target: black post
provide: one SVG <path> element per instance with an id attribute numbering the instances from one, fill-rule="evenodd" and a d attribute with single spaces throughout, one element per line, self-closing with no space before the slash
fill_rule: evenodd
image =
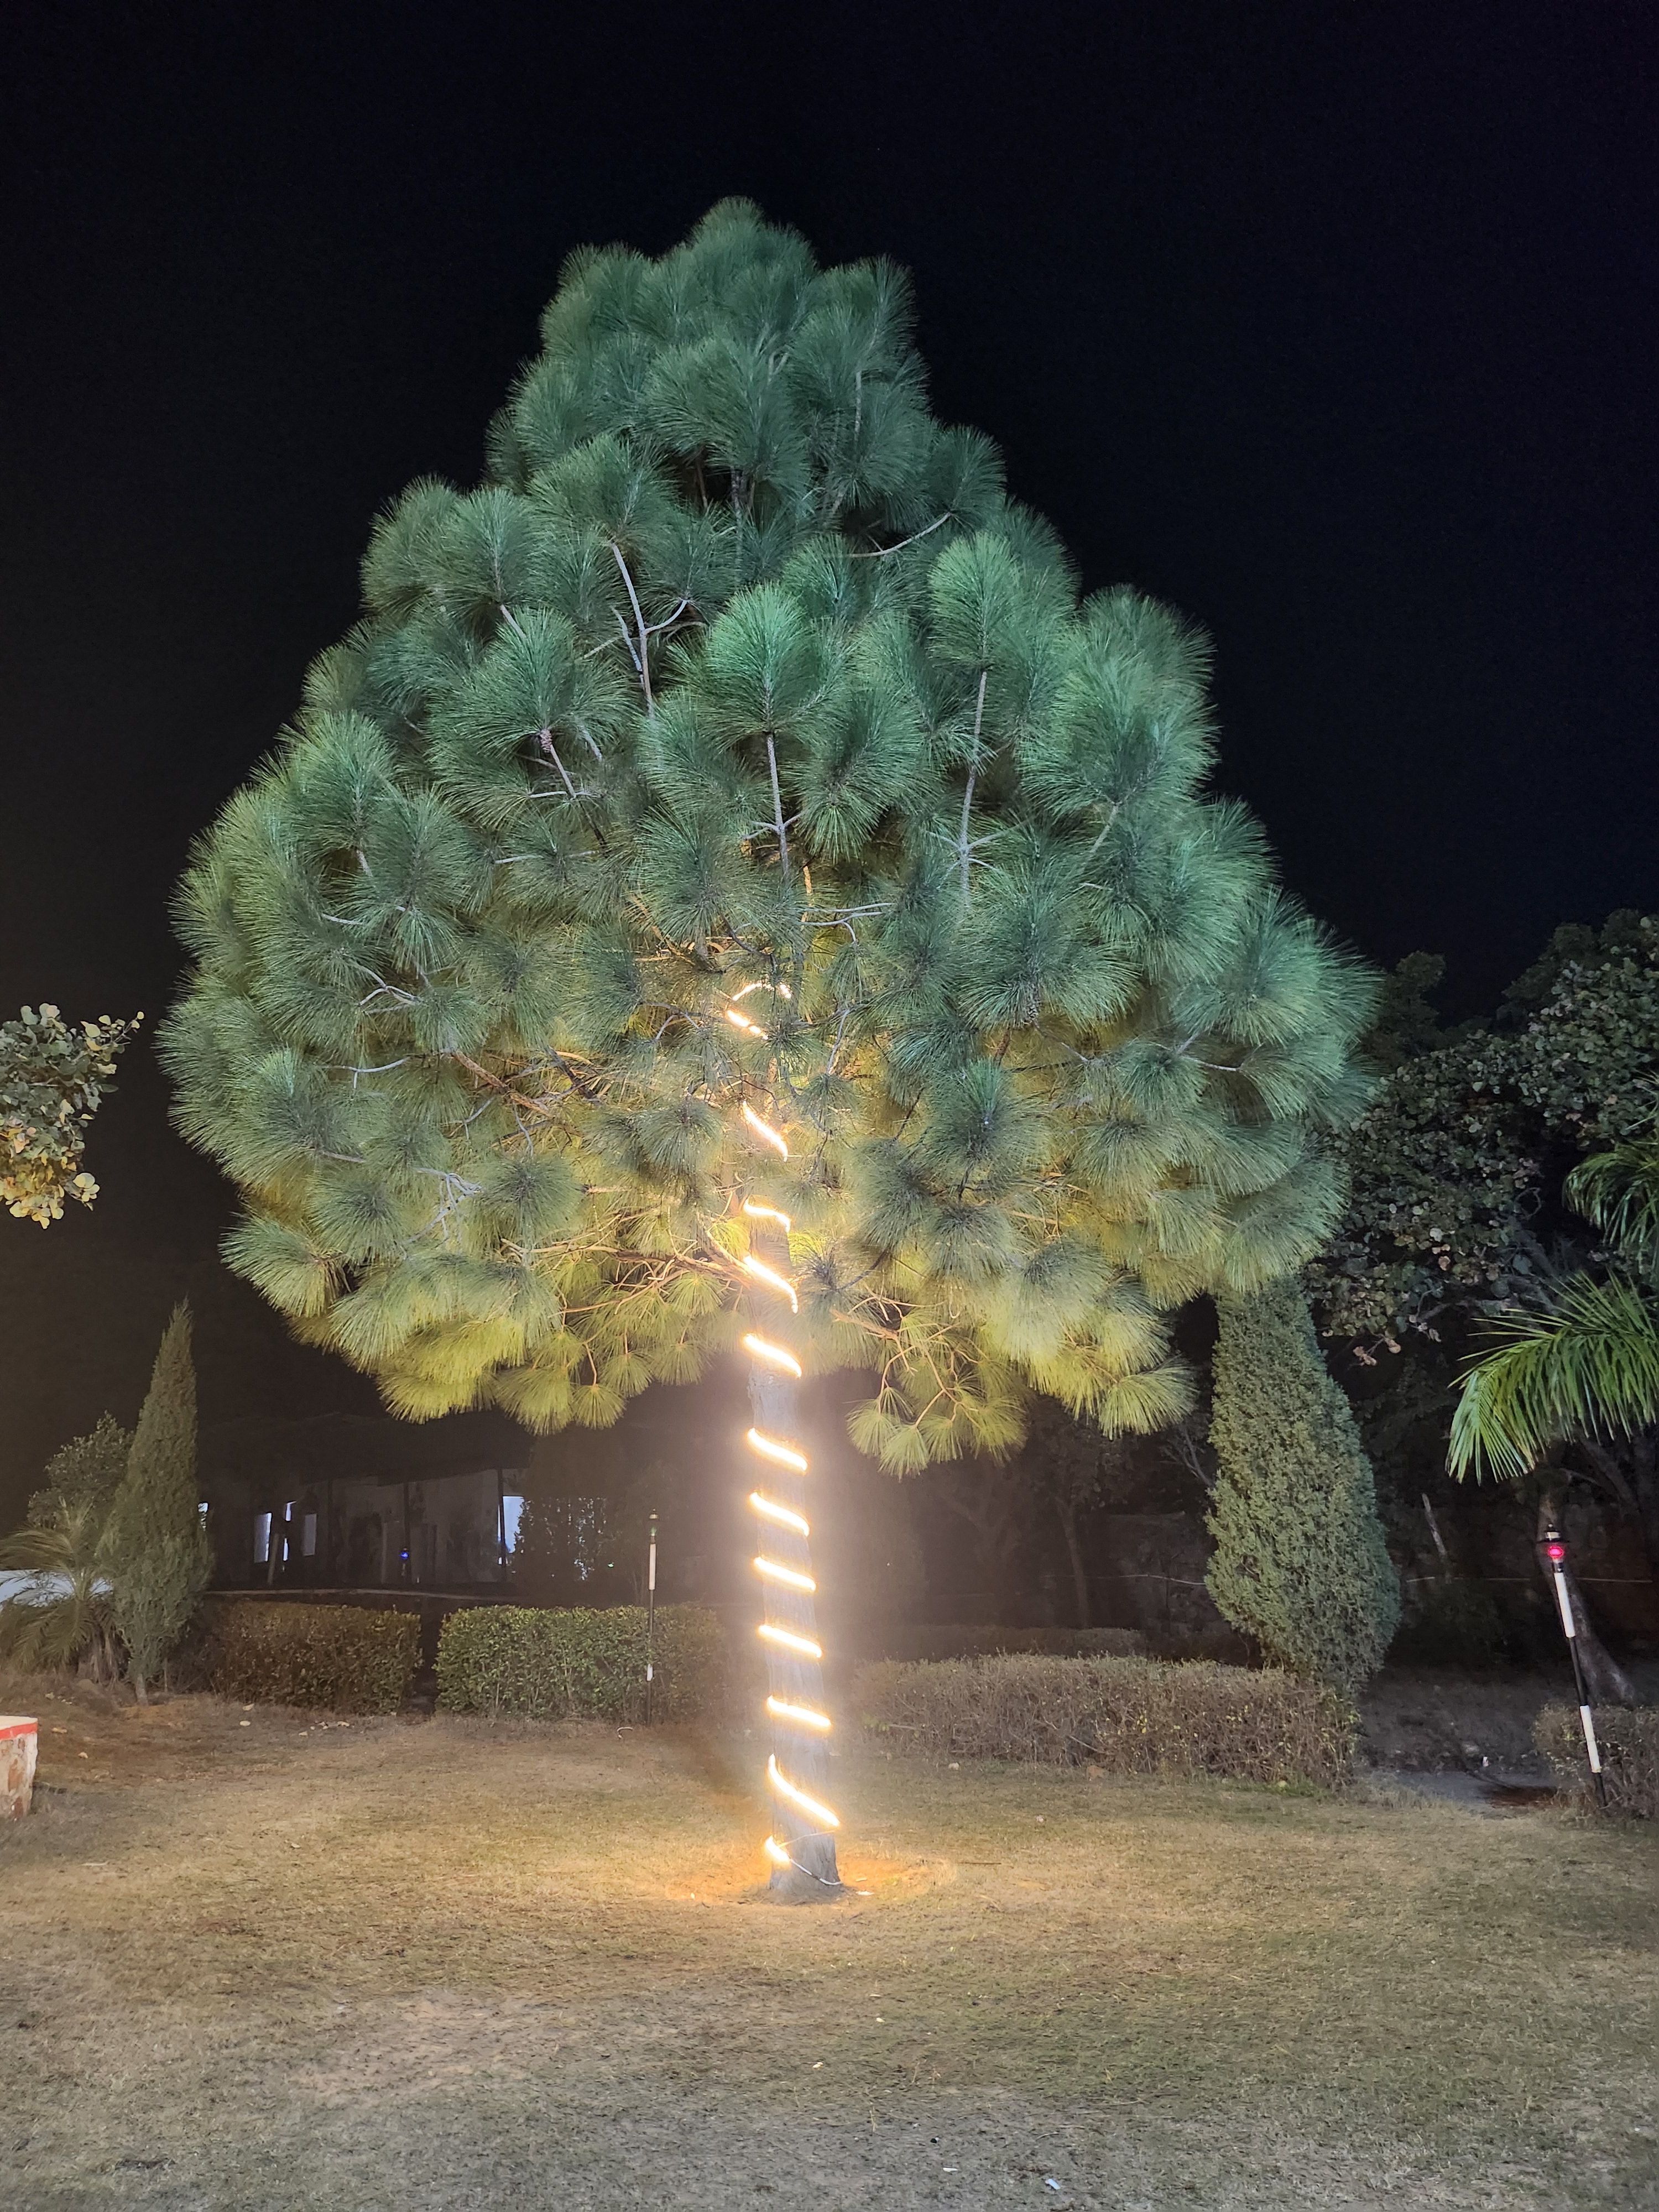
<path id="1" fill-rule="evenodd" d="M 1559 1613 L 1571 1655 L 1581 1723 L 1589 1765 L 1600 1805 L 1604 1811 L 1607 1806 L 1606 1787 L 1589 1699 L 1578 1651 L 1577 1631 L 1571 1596 L 1564 1570 L 1567 1550 L 1559 1528 L 1553 1524 L 1545 1531 L 1545 1549 L 1551 1565 Z"/>

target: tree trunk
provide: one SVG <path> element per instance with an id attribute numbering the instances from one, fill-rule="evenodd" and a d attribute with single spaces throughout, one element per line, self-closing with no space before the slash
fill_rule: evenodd
<path id="1" fill-rule="evenodd" d="M 1632 1440 L 1632 1486 L 1636 1502 L 1636 1512 L 1650 1574 L 1659 1583 L 1659 1433 L 1650 1427 L 1639 1432 Z"/>
<path id="2" fill-rule="evenodd" d="M 133 1684 L 137 1703 L 141 1705 L 147 1705 L 149 1702 L 146 1678 L 142 1674 L 134 1673 L 130 1675 Z"/>
<path id="3" fill-rule="evenodd" d="M 1570 1565 L 1563 1567 L 1576 1629 L 1579 1661 L 1592 1704 L 1633 1706 L 1638 1701 L 1634 1686 L 1626 1672 L 1602 1644 L 1589 1618 L 1583 1595 Z M 1534 1553 L 1549 1592 L 1552 1612 L 1557 1612 L 1554 1564 L 1547 1558 L 1544 1534 L 1552 1526 L 1561 1527 L 1559 1496 L 1547 1490 L 1540 1498 Z"/>
<path id="4" fill-rule="evenodd" d="M 772 1794 L 772 1840 L 788 1854 L 786 1865 L 772 1864 L 771 1895 L 787 1902 L 814 1902 L 842 1894 L 834 1831 L 806 1808 L 815 1803 L 830 1810 L 828 1733 L 769 1709 L 773 1753 L 768 1778 Z M 750 1400 L 757 1432 L 795 1449 L 801 1442 L 801 1385 L 750 1359 Z M 776 1705 L 823 1713 L 823 1662 L 811 1652 L 769 1642 L 764 1652 L 768 1688 Z M 811 1647 L 818 1644 L 818 1622 L 811 1589 L 763 1577 L 767 1623 Z M 811 1539 L 775 1518 L 757 1516 L 760 1554 L 796 1574 L 811 1577 Z M 757 1462 L 757 1492 L 807 1525 L 807 1479 L 763 1455 Z M 768 1333 L 776 1337 L 776 1317 L 761 1316 Z"/>
<path id="5" fill-rule="evenodd" d="M 1072 1499 L 1061 1497 L 1055 1499 L 1056 1510 L 1065 1537 L 1075 1589 L 1079 1628 L 1086 1631 L 1092 1627 L 1088 1577 L 1079 1526 L 1077 1506 Z"/>
<path id="6" fill-rule="evenodd" d="M 1659 1583 L 1659 1480 L 1656 1480 L 1652 1433 L 1648 1431 L 1629 1441 L 1633 1468 L 1628 1475 L 1612 1447 L 1590 1437 L 1576 1440 L 1573 1449 L 1593 1483 L 1599 1485 L 1619 1513 L 1637 1529 L 1650 1576 Z"/>

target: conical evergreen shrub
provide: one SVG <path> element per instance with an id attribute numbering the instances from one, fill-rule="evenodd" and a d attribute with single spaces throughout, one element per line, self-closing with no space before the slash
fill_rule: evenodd
<path id="1" fill-rule="evenodd" d="M 1293 1672 L 1322 1680 L 1352 1695 L 1380 1665 L 1400 1620 L 1400 1592 L 1376 1509 L 1372 1471 L 1346 1396 L 1326 1367 L 1304 1299 L 1295 1280 L 1286 1279 L 1248 1297 L 1219 1299 L 1211 1431 L 1218 1470 L 1209 1524 L 1216 1546 L 1206 1580 L 1224 1618 L 1257 1640 L 1269 1658 Z"/>
<path id="2" fill-rule="evenodd" d="M 1200 1291 L 1246 1291 L 1297 1265 L 1326 1233 L 1336 1194 L 1320 1138 L 1357 1105 L 1350 1056 L 1369 987 L 1277 889 L 1260 833 L 1239 807 L 1203 796 L 1213 746 L 1205 642 L 1176 616 L 1123 588 L 1085 598 L 1050 530 L 1006 494 L 994 448 L 928 413 L 905 277 L 881 262 L 820 271 L 802 240 L 729 202 L 660 262 L 618 248 L 574 257 L 543 322 L 543 346 L 490 429 L 487 477 L 471 492 L 416 483 L 377 526 L 364 565 L 364 619 L 312 668 L 296 724 L 200 845 L 178 905 L 195 969 L 164 1041 L 184 1127 L 238 1182 L 247 1206 L 228 1255 L 305 1334 L 376 1376 L 391 1406 L 416 1419 L 491 1400 L 536 1428 L 611 1421 L 650 1380 L 691 1378 L 737 1331 L 737 1201 L 771 1194 L 789 1215 L 808 1353 L 872 1371 L 854 1437 L 892 1468 L 1018 1441 L 1030 1392 L 1048 1392 L 1112 1431 L 1158 1425 L 1188 1402 L 1164 1317 Z M 762 1099 L 793 1148 L 787 1170 L 744 1129 L 739 1101 Z"/>
<path id="3" fill-rule="evenodd" d="M 127 1459 L 127 1468 L 110 1508 L 100 1548 L 112 1585 L 110 1610 L 128 1654 L 128 1671 L 140 1702 L 146 1702 L 149 1684 L 188 1624 L 211 1572 L 211 1553 L 198 1499 L 196 1391 L 188 1307 L 178 1307 L 163 1336 Z"/>

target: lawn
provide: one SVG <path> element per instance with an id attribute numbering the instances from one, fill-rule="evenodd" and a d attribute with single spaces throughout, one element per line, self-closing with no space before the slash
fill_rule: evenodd
<path id="1" fill-rule="evenodd" d="M 43 1741 L 40 1812 L 0 1838 L 0 2029 L 10 2203 L 27 2212 L 78 2207 L 276 2208 L 878 2206 L 1169 2208 L 1641 2206 L 1659 2203 L 1659 1838 L 1537 1810 L 1500 1814 L 1387 1791 L 1336 1799 L 1215 1784 L 1116 1783 L 1073 1771 L 930 1767 L 849 1753 L 836 1786 L 849 1823 L 844 1869 L 866 1893 L 837 1906 L 784 1910 L 759 1902 L 755 1746 L 690 1735 L 410 1719 L 337 1723 L 185 1697 L 146 1711 L 34 1688 Z"/>

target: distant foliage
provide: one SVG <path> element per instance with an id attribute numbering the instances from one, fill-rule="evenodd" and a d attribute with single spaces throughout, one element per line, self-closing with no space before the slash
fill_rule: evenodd
<path id="1" fill-rule="evenodd" d="M 211 1554 L 198 1494 L 196 1391 L 188 1308 L 176 1309 L 162 1340 L 129 1454 L 125 1474 L 111 1504 L 100 1545 L 112 1585 L 111 1610 L 128 1654 L 128 1672 L 142 1702 L 168 1652 L 183 1635 L 211 1574 Z"/>
<path id="2" fill-rule="evenodd" d="M 550 1719 L 598 1718 L 639 1723 L 646 1712 L 647 1615 L 643 1607 L 618 1607 L 602 1610 L 479 1607 L 455 1613 L 443 1625 L 437 1660 L 441 1705 L 444 1710 Z M 692 1718 L 719 1711 L 726 1697 L 729 1657 L 725 1632 L 718 1614 L 694 1605 L 658 1607 L 654 1626 L 653 1717 L 664 1722 Z"/>
<path id="3" fill-rule="evenodd" d="M 213 1688 L 228 1698 L 355 1713 L 395 1713 L 406 1698 L 421 1658 L 421 1625 L 418 1616 L 394 1610 L 238 1600 L 213 1601 L 208 1645 Z"/>
<path id="4" fill-rule="evenodd" d="M 0 1569 L 20 1571 L 36 1578 L 0 1605 L 0 1655 L 22 1671 L 73 1667 L 88 1661 L 98 1680 L 112 1680 L 118 1670 L 110 1592 L 101 1565 L 100 1514 L 89 1501 L 60 1503 L 49 1522 L 28 1526 L 0 1540 Z"/>
<path id="5" fill-rule="evenodd" d="M 1169 1662 L 1139 1657 L 1058 1657 L 1012 1655 L 933 1662 L 881 1662 L 860 1673 L 854 1701 L 865 1729 L 893 1749 L 932 1754 L 1097 1765 L 1109 1772 L 1220 1776 L 1265 1784 L 1297 1781 L 1334 1787 L 1351 1770 L 1353 1718 L 1343 1698 L 1328 1689 L 1282 1672 L 1224 1666 L 1206 1661 Z"/>
<path id="6" fill-rule="evenodd" d="M 1400 1589 L 1378 1518 L 1372 1473 L 1346 1396 L 1327 1370 L 1305 1302 L 1295 1284 L 1286 1281 L 1244 1299 L 1218 1301 L 1219 1332 L 1213 1360 L 1214 1398 L 1211 1432 L 1218 1471 L 1208 1524 L 1216 1541 L 1206 1583 L 1223 1616 L 1257 1641 L 1274 1662 L 1351 1695 L 1380 1666 L 1400 1617 Z"/>
<path id="7" fill-rule="evenodd" d="M 30 1526 L 42 1528 L 57 1525 L 67 1510 L 87 1509 L 94 1534 L 100 1530 L 125 1470 L 133 1436 L 105 1412 L 92 1431 L 62 1446 L 46 1464 L 43 1487 L 30 1496 L 26 1517 Z"/>
<path id="8" fill-rule="evenodd" d="M 29 1498 L 24 1528 L 0 1541 L 0 1568 L 23 1571 L 37 1577 L 24 1593 L 0 1606 L 0 1651 L 21 1669 L 75 1666 L 86 1660 L 100 1680 L 118 1674 L 118 1644 L 101 1540 L 112 1502 L 125 1473 L 132 1436 L 105 1413 L 91 1432 L 61 1447 L 45 1467 L 45 1485 Z"/>
<path id="9" fill-rule="evenodd" d="M 1559 930 L 1549 951 L 1511 989 L 1498 1025 L 1467 1030 L 1425 1052 L 1413 1048 L 1433 1039 L 1416 993 L 1428 970 L 1396 982 L 1387 1048 L 1396 1063 L 1371 1105 L 1337 1146 L 1350 1190 L 1340 1227 L 1308 1272 L 1310 1290 L 1328 1332 L 1395 1346 L 1413 1332 L 1433 1334 L 1449 1308 L 1532 1297 L 1546 1256 L 1534 1227 L 1562 1170 L 1590 1150 L 1626 1141 L 1649 1123 L 1659 1091 L 1659 917 L 1619 914 L 1599 933 L 1579 928 Z"/>
<path id="10" fill-rule="evenodd" d="M 89 1206 L 97 1195 L 98 1183 L 82 1166 L 87 1131 L 115 1072 L 115 1062 L 143 1017 L 126 1021 L 103 1016 L 75 1027 L 64 1022 L 57 1006 L 44 1003 L 38 1009 L 24 1006 L 18 1019 L 0 1024 L 0 1200 L 13 1216 L 45 1225 L 61 1218 L 65 1198 Z"/>
<path id="11" fill-rule="evenodd" d="M 1351 1059 L 1371 987 L 1279 890 L 1257 825 L 1205 792 L 1214 750 L 1206 643 L 1181 617 L 1122 587 L 1084 599 L 1050 528 L 1006 493 L 996 450 L 928 412 L 907 279 L 885 262 L 822 271 L 801 239 L 728 202 L 659 262 L 618 248 L 574 256 L 543 320 L 543 344 L 492 428 L 483 485 L 414 484 L 377 526 L 363 567 L 364 620 L 311 669 L 295 728 L 201 844 L 179 897 L 193 975 L 164 1041 L 184 1127 L 237 1182 L 247 1210 L 227 1254 L 302 1333 L 375 1376 L 392 1406 L 414 1419 L 493 1400 L 535 1429 L 609 1425 L 651 1381 L 691 1379 L 737 1333 L 738 1195 L 787 1211 L 812 1361 L 870 1373 L 854 1437 L 893 1470 L 1018 1443 L 1030 1394 L 1048 1393 L 1110 1433 L 1159 1426 L 1189 1402 L 1166 1315 L 1202 1290 L 1246 1291 L 1305 1260 L 1334 1226 L 1341 1192 L 1324 1144 L 1365 1098 Z M 793 1153 L 787 1170 L 744 1130 L 737 1107 L 770 1100 Z"/>

